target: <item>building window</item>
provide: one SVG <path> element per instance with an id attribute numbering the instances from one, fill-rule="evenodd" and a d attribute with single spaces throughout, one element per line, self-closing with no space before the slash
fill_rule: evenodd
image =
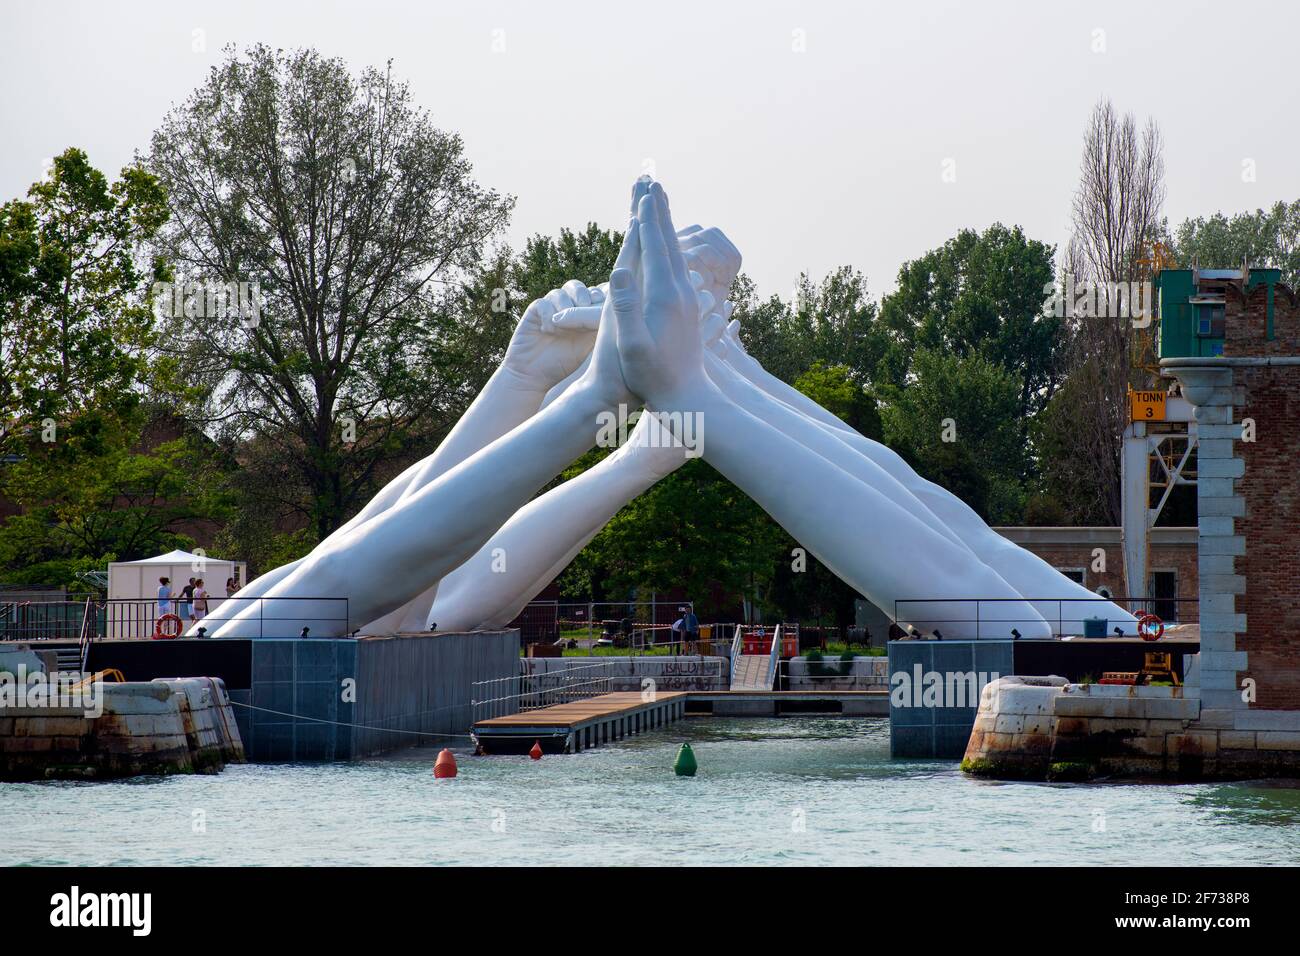
<path id="1" fill-rule="evenodd" d="M 1164 622 L 1178 622 L 1178 576 L 1176 570 L 1153 570 L 1149 581 L 1148 594 L 1151 599 L 1148 603 L 1149 609 Z"/>
<path id="2" fill-rule="evenodd" d="M 1085 577 L 1085 569 L 1078 567 L 1069 567 L 1067 568 L 1057 568 L 1058 571 L 1066 577 L 1078 584 L 1086 586 Z"/>

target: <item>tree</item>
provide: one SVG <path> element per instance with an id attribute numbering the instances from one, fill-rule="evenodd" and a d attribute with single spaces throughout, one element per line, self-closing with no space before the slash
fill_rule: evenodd
<path id="1" fill-rule="evenodd" d="M 1147 275 L 1141 260 L 1165 231 L 1161 210 L 1165 196 L 1163 144 L 1158 126 L 1150 119 L 1140 133 L 1133 114 L 1120 117 L 1107 99 L 1095 105 L 1085 133 L 1079 185 L 1073 205 L 1073 235 L 1065 257 L 1076 284 L 1130 282 Z M 1058 475 L 1066 468 L 1079 469 L 1071 482 L 1083 501 L 1100 503 L 1099 509 L 1085 508 L 1108 524 L 1120 524 L 1120 466 L 1123 429 L 1128 419 L 1127 393 L 1129 386 L 1144 387 L 1147 383 L 1129 367 L 1135 337 L 1131 317 L 1106 308 L 1107 314 L 1076 319 L 1068 324 L 1064 354 L 1075 385 L 1068 409 L 1074 428 L 1058 429 L 1053 447 L 1059 458 L 1051 468 Z"/>
<path id="2" fill-rule="evenodd" d="M 854 380 L 862 384 L 868 383 L 888 344 L 877 320 L 877 304 L 868 297 L 865 275 L 848 266 L 841 266 L 816 283 L 806 274 L 801 275 L 789 304 L 776 295 L 759 302 L 753 283 L 744 275 L 738 276 L 730 297 L 735 305 L 734 317 L 741 321 L 743 338 L 750 354 L 775 376 L 790 383 L 818 363 L 845 366 Z"/>
<path id="3" fill-rule="evenodd" d="M 200 393 L 191 413 L 229 437 L 265 443 L 308 492 L 299 509 L 317 539 L 329 533 L 367 500 L 396 458 L 431 451 L 442 421 L 440 411 L 462 398 L 465 339 L 481 331 L 439 311 L 440 300 L 481 261 L 483 245 L 504 227 L 513 201 L 475 183 L 459 137 L 436 129 L 427 113 L 412 104 L 408 86 L 373 68 L 353 75 L 343 63 L 309 50 L 285 52 L 258 45 L 239 55 L 233 49 L 185 104 L 169 113 L 154 135 L 148 161 L 166 186 L 173 218 L 160 242 L 184 284 L 183 315 L 173 317 L 168 339 L 179 349 Z M 214 292 L 242 282 L 236 316 L 214 304 Z"/>
<path id="4" fill-rule="evenodd" d="M 545 296 L 550 290 L 558 288 L 571 279 L 576 279 L 591 287 L 607 282 L 622 243 L 623 234 L 615 230 L 603 230 L 593 221 L 580 233 L 563 227 L 555 238 L 537 234 L 527 240 L 524 249 L 511 263 L 508 272 L 513 294 L 512 299 L 520 312 L 532 300 Z"/>
<path id="5" fill-rule="evenodd" d="M 135 407 L 148 380 L 154 327 L 146 296 L 148 284 L 166 272 L 161 260 L 145 261 L 142 246 L 154 236 L 167 215 L 163 191 L 156 179 L 138 166 L 128 166 L 114 184 L 90 164 L 85 152 L 72 147 L 56 158 L 47 177 L 30 188 L 27 201 L 15 200 L 0 206 L 0 391 L 6 442 L 20 441 L 19 432 L 39 426 L 47 435 L 83 415 L 102 415 L 101 431 Z"/>
<path id="6" fill-rule="evenodd" d="M 1282 272 L 1282 281 L 1294 289 L 1300 285 L 1300 200 L 1289 203 L 1279 200 L 1270 209 L 1239 213 L 1229 217 L 1222 213 L 1187 219 L 1176 229 L 1175 244 L 1178 261 L 1188 266 L 1195 262 L 1205 268 L 1226 268 L 1238 266 L 1244 261 L 1251 265 L 1279 268 Z"/>
<path id="7" fill-rule="evenodd" d="M 875 397 L 866 387 L 853 380 L 851 371 L 844 365 L 827 366 L 819 361 L 794 381 L 794 387 L 864 436 L 880 442 L 883 438 L 883 426 Z"/>
<path id="8" fill-rule="evenodd" d="M 164 192 L 155 178 L 138 165 L 126 168 L 113 184 L 75 147 L 56 157 L 47 178 L 31 186 L 27 198 L 0 206 L 0 350 L 3 359 L 0 398 L 5 404 L 4 459 L 0 464 L 0 494 L 19 510 L 0 525 L 0 576 L 18 583 L 72 584 L 77 571 L 193 542 L 179 531 L 185 522 L 212 514 L 218 506 L 205 493 L 206 449 L 194 444 L 190 435 L 155 438 L 145 428 L 158 417 L 160 390 L 168 386 L 165 361 L 160 361 L 149 297 L 152 282 L 168 275 L 164 264 L 144 251 L 167 216 Z"/>
<path id="9" fill-rule="evenodd" d="M 883 395 L 882 417 L 886 442 L 906 458 L 920 474 L 954 492 L 986 520 L 995 523 L 1018 521 L 1023 507 L 1021 478 L 1026 453 L 1016 412 L 1023 385 L 1017 376 L 980 354 L 964 356 L 922 347 L 913 356 L 911 379 L 905 388 L 889 387 Z"/>
<path id="10" fill-rule="evenodd" d="M 981 356 L 1020 378 L 1015 414 L 1022 425 L 1048 402 L 1062 378 L 1056 351 L 1061 332 L 1061 320 L 1043 311 L 1045 292 L 1052 285 L 1054 247 L 1026 238 L 1021 228 L 994 224 L 982 233 L 964 229 L 941 247 L 902 265 L 896 291 L 883 299 L 880 317 L 896 347 L 887 373 L 895 385 L 904 385 L 917 349 L 941 350 L 959 357 Z"/>

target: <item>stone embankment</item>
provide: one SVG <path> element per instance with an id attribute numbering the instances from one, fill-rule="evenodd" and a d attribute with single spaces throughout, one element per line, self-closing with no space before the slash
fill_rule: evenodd
<path id="1" fill-rule="evenodd" d="M 244 750 L 224 683 L 218 678 L 172 678 L 144 682 L 80 684 L 40 672 L 18 683 L 11 678 L 0 694 L 0 780 L 77 779 L 103 779 L 147 774 L 218 773 L 227 763 L 244 761 Z"/>

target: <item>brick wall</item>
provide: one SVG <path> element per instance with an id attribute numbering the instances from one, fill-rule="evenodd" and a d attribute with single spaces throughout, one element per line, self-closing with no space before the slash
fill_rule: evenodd
<path id="1" fill-rule="evenodd" d="M 1246 593 L 1237 597 L 1235 610 L 1246 615 L 1247 633 L 1237 635 L 1237 649 L 1246 651 L 1249 668 L 1238 676 L 1256 680 L 1256 708 L 1300 711 L 1300 469 L 1300 366 L 1235 367 L 1234 386 L 1242 392 L 1236 412 L 1239 422 L 1251 417 L 1255 421 L 1256 440 L 1235 442 L 1236 454 L 1245 461 L 1245 477 L 1237 482 L 1236 490 L 1246 498 L 1245 516 L 1236 520 L 1236 531 L 1245 537 L 1245 554 L 1236 558 L 1237 572 L 1246 576 Z M 1300 309 L 1291 290 L 1279 285 L 1274 292 L 1274 339 L 1266 339 L 1266 292 L 1259 287 L 1247 296 L 1230 290 L 1225 300 L 1226 333 L 1225 356 L 1300 356 Z"/>

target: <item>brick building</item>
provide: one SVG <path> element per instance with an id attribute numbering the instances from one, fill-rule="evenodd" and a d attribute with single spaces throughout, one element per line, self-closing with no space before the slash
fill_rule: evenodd
<path id="1" fill-rule="evenodd" d="M 1300 479 L 1295 460 L 1300 447 L 1300 314 L 1294 291 L 1277 281 L 1253 282 L 1251 269 L 1242 269 L 1241 280 L 1225 282 L 1217 294 L 1223 317 L 1222 351 L 1161 359 L 1162 372 L 1178 381 L 1183 395 L 1194 404 L 1200 437 L 1198 449 L 1198 556 L 1200 615 L 1200 650 L 1186 690 L 1199 700 L 1199 716 L 1192 726 L 1196 759 L 1217 776 L 1300 775 L 1300 543 Z"/>
<path id="2" fill-rule="evenodd" d="M 1230 481 L 1244 502 L 1243 513 L 1236 517 L 1235 533 L 1244 539 L 1235 560 L 1235 578 L 1240 578 L 1245 592 L 1236 594 L 1235 612 L 1244 615 L 1248 626 L 1237 634 L 1236 649 L 1246 652 L 1248 667 L 1237 676 L 1256 679 L 1257 706 L 1300 711 L 1300 537 L 1300 473 L 1296 469 L 1300 448 L 1300 311 L 1294 292 L 1282 284 L 1245 291 L 1233 285 L 1225 293 L 1225 358 L 1290 359 L 1289 363 L 1236 365 L 1233 370 L 1237 422 L 1254 421 L 1254 439 L 1234 442 L 1242 473 Z"/>

